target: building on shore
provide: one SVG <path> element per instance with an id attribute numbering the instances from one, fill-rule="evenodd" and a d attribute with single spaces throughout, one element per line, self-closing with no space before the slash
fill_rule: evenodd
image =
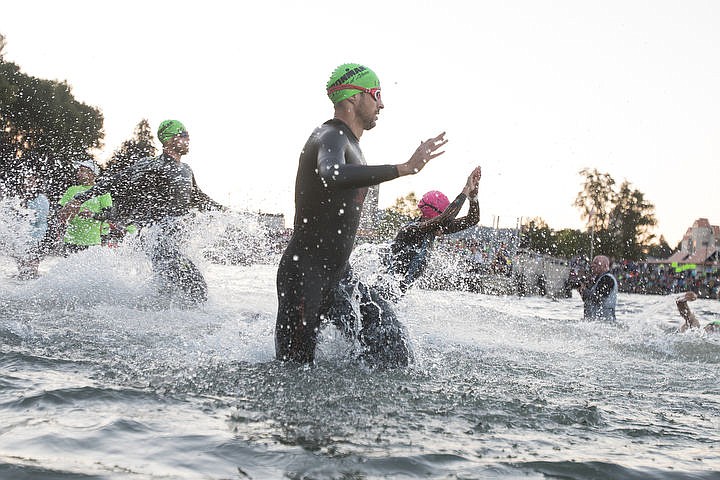
<path id="1" fill-rule="evenodd" d="M 720 226 L 715 225 L 711 225 L 707 218 L 698 218 L 686 232 L 681 242 L 680 250 L 672 255 L 660 263 L 669 263 L 677 266 L 682 264 L 687 265 L 696 265 L 705 267 L 718 268 L 718 250 L 720 247 Z"/>

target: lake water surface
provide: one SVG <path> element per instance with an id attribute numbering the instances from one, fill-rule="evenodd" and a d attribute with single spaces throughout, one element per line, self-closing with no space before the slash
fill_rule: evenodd
<path id="1" fill-rule="evenodd" d="M 401 478 L 464 479 L 506 478 L 608 479 L 687 478 L 720 478 L 720 337 L 696 332 L 672 334 L 679 321 L 672 297 L 620 295 L 617 325 L 582 321 L 582 304 L 578 297 L 559 300 L 415 289 L 398 305 L 398 314 L 408 329 L 416 360 L 410 368 L 391 371 L 370 371 L 355 359 L 354 348 L 330 327 L 323 332 L 315 366 L 284 365 L 274 361 L 275 265 L 227 266 L 200 262 L 210 288 L 209 302 L 196 310 L 157 304 L 146 257 L 125 246 L 118 249 L 96 248 L 68 258 L 50 258 L 41 265 L 42 278 L 24 283 L 12 278 L 16 267 L 10 258 L 0 256 L 0 479 L 362 479 Z M 701 319 L 720 314 L 720 302 L 700 299 L 691 306 Z"/>

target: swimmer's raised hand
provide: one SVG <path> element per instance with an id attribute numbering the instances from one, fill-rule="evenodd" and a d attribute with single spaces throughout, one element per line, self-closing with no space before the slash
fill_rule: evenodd
<path id="1" fill-rule="evenodd" d="M 477 166 L 471 173 L 468 178 L 465 186 L 463 192 L 469 197 L 476 198 L 478 194 L 479 187 L 479 183 L 481 176 L 481 167 Z"/>
<path id="2" fill-rule="evenodd" d="M 692 291 L 688 291 L 682 296 L 676 299 L 677 304 L 678 303 L 683 302 L 694 301 L 697 299 L 697 295 L 693 292 Z"/>
<path id="3" fill-rule="evenodd" d="M 445 131 L 437 136 L 420 143 L 420 145 L 415 151 L 409 160 L 403 164 L 397 165 L 398 174 L 401 176 L 416 174 L 431 160 L 445 153 L 444 151 L 437 151 L 447 143 L 447 139 L 445 139 Z"/>

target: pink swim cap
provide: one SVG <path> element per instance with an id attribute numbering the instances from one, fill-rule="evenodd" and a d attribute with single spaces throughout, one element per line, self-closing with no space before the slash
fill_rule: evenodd
<path id="1" fill-rule="evenodd" d="M 446 195 L 439 191 L 433 190 L 424 194 L 422 198 L 418 203 L 418 207 L 422 213 L 423 218 L 431 219 L 441 214 L 447 207 L 450 203 Z"/>

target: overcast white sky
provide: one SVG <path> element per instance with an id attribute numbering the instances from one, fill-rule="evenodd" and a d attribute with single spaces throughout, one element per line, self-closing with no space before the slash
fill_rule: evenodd
<path id="1" fill-rule="evenodd" d="M 190 1 L 156 2 L 39 1 L 3 2 L 0 29 L 7 39 L 5 57 L 33 76 L 68 81 L 76 98 L 101 109 L 105 118 L 105 150 L 96 155 L 102 163 L 129 136 L 140 119 L 148 117 L 154 130 L 166 118 L 179 118 L 190 129 L 192 145 L 186 160 L 193 168 L 201 188 L 216 199 L 235 208 L 284 213 L 292 223 L 294 181 L 299 152 L 313 128 L 333 115 L 323 88 L 331 71 L 340 63 L 357 62 L 371 67 L 380 77 L 385 105 L 375 129 L 364 134 L 361 142 L 368 164 L 403 163 L 421 140 L 447 130 L 447 152 L 416 175 L 382 185 L 380 207 L 391 205 L 396 197 L 438 188 L 454 198 L 475 164 L 484 167 L 480 193 L 481 224 L 490 226 L 497 215 L 501 226 L 515 226 L 519 217 L 543 217 L 553 229 L 582 227 L 578 211 L 572 204 L 583 180 L 577 172 L 586 166 L 611 174 L 618 183 L 627 179 L 656 206 L 658 230 L 674 246 L 697 217 L 708 217 L 713 224 L 720 224 L 720 108 L 720 1 L 488 1 L 418 0 L 353 2 L 269 0 L 253 2 Z"/>

